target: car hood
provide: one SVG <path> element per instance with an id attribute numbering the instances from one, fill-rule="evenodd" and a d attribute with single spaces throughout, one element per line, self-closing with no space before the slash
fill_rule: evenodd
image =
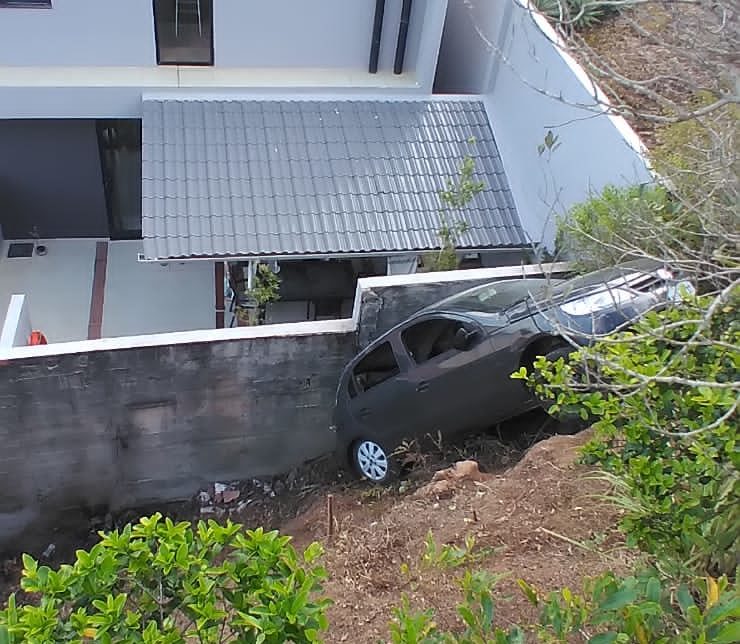
<path id="1" fill-rule="evenodd" d="M 648 273 L 640 272 L 626 274 L 601 285 L 579 290 L 555 292 L 550 299 L 529 302 L 530 311 L 538 318 L 538 326 L 547 328 L 547 332 L 552 332 L 553 327 L 563 327 L 570 333 L 589 336 L 609 334 L 634 321 L 652 309 L 660 308 L 670 303 L 680 301 L 682 297 L 695 293 L 692 284 L 663 269 Z"/>

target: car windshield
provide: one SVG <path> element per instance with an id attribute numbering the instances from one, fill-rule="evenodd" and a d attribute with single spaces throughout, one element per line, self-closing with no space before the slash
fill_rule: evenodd
<path id="1" fill-rule="evenodd" d="M 478 311 L 486 313 L 500 313 L 508 309 L 515 304 L 531 296 L 536 298 L 547 289 L 547 285 L 553 282 L 547 278 L 520 279 L 501 281 L 484 285 L 470 289 L 440 302 L 435 308 L 444 309 L 451 309 L 469 311 Z"/>
<path id="2" fill-rule="evenodd" d="M 558 298 L 567 298 L 593 289 L 600 286 L 604 289 L 613 288 L 619 286 L 621 282 L 634 279 L 643 274 L 648 278 L 655 274 L 656 270 L 662 265 L 652 260 L 635 260 L 612 267 L 602 269 L 564 281 L 555 287 L 549 295 Z"/>

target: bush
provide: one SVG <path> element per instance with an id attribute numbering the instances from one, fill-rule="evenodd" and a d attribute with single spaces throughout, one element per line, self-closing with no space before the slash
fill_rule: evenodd
<path id="1" fill-rule="evenodd" d="M 735 575 L 740 539 L 740 488 L 737 413 L 740 358 L 740 329 L 737 311 L 737 293 L 729 293 L 725 302 L 709 296 L 695 298 L 677 307 L 647 315 L 629 331 L 603 340 L 571 357 L 571 364 L 538 360 L 535 367 L 545 379 L 534 384 L 540 395 L 552 399 L 556 407 L 578 405 L 594 420 L 595 435 L 583 451 L 585 459 L 602 467 L 617 485 L 616 499 L 626 509 L 622 525 L 630 543 L 651 554 L 675 574 Z"/>
<path id="2" fill-rule="evenodd" d="M 611 265 L 648 254 L 661 256 L 666 237 L 656 237 L 655 232 L 673 224 L 679 227 L 683 212 L 664 187 L 647 185 L 620 188 L 608 186 L 585 202 L 574 206 L 567 215 L 558 221 L 556 244 L 559 253 L 573 260 L 578 270 L 587 271 Z M 695 226 L 683 223 L 685 232 L 675 244 L 683 243 Z"/>
<path id="3" fill-rule="evenodd" d="M 605 18 L 618 12 L 620 8 L 613 4 L 605 4 L 595 0 L 532 0 L 532 4 L 541 12 L 554 22 L 567 28 L 573 28 L 577 30 L 585 29 L 601 22 Z"/>
<path id="4" fill-rule="evenodd" d="M 313 564 L 322 552 L 318 544 L 311 544 L 300 561 L 287 537 L 260 529 L 249 531 L 234 523 L 199 522 L 195 529 L 188 523 L 175 523 L 156 514 L 122 530 L 105 534 L 89 552 L 78 550 L 75 563 L 55 570 L 40 565 L 29 555 L 23 557 L 22 589 L 37 599 L 18 608 L 14 594 L 10 596 L 7 608 L 0 612 L 0 644 L 33 642 L 37 644 L 90 641 L 113 643 L 255 642 L 274 643 L 319 641 L 318 632 L 326 627 L 327 599 L 313 599 L 326 572 Z"/>
<path id="5" fill-rule="evenodd" d="M 458 632 L 441 631 L 435 622 L 432 610 L 414 611 L 406 597 L 394 612 L 390 627 L 392 644 L 524 644 L 526 631 L 534 631 L 541 642 L 570 642 L 574 636 L 591 644 L 610 644 L 620 642 L 691 644 L 701 642 L 717 644 L 733 644 L 740 640 L 740 599 L 726 578 L 698 578 L 693 585 L 683 584 L 676 587 L 666 584 L 656 570 L 646 570 L 639 575 L 621 578 L 609 572 L 586 582 L 581 593 L 565 588 L 543 596 L 537 589 L 520 580 L 520 587 L 529 601 L 540 610 L 538 623 L 530 625 L 509 625 L 506 629 L 495 624 L 496 607 L 493 591 L 498 578 L 482 572 L 466 573 L 459 582 L 463 592 L 463 601 L 458 607 L 458 615 L 463 625 Z"/>

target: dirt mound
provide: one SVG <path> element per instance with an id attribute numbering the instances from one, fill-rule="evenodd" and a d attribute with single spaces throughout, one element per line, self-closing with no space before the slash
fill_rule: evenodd
<path id="1" fill-rule="evenodd" d="M 578 586 L 583 577 L 597 574 L 608 567 L 620 568 L 627 564 L 626 554 L 612 554 L 621 541 L 615 527 L 618 517 L 615 509 L 594 497 L 607 491 L 604 483 L 591 478 L 589 469 L 575 463 L 578 448 L 588 439 L 587 433 L 574 437 L 557 436 L 536 444 L 518 464 L 503 474 L 454 478 L 444 475 L 437 478 L 446 483 L 455 480 L 449 498 L 438 498 L 433 494 L 398 493 L 395 489 L 370 488 L 335 499 L 335 536 L 327 538 L 325 503 L 318 504 L 283 528 L 285 533 L 292 534 L 300 547 L 315 539 L 324 542 L 330 579 L 324 588 L 336 602 L 329 614 L 331 628 L 327 642 L 374 642 L 387 639 L 387 624 L 393 608 L 404 592 L 419 609 L 434 607 L 439 624 L 450 628 L 456 624 L 455 608 L 460 596 L 455 581 L 467 567 L 511 574 L 512 579 L 502 582 L 500 596 L 513 598 L 497 608 L 502 623 L 535 617 L 532 610 L 516 589 L 515 580 L 522 577 L 544 591 L 565 585 Z M 444 569 L 422 563 L 423 555 L 434 558 L 424 544 L 430 530 L 437 544 L 463 545 L 466 537 L 474 536 L 476 545 L 462 566 Z"/>

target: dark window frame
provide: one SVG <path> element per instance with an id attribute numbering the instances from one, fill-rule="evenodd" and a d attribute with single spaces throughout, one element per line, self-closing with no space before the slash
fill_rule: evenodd
<path id="1" fill-rule="evenodd" d="M 182 61 L 174 62 L 161 62 L 161 51 L 159 29 L 159 21 L 157 18 L 157 7 L 156 9 L 157 0 L 152 0 L 152 4 L 154 28 L 156 61 L 158 66 L 183 66 L 210 67 L 214 66 L 215 53 L 214 50 L 214 0 L 204 0 L 210 3 L 210 19 L 207 26 L 209 30 L 209 62 L 203 62 Z"/>
<path id="2" fill-rule="evenodd" d="M 0 0 L 0 8 L 22 8 L 45 9 L 52 9 L 52 0 Z"/>

